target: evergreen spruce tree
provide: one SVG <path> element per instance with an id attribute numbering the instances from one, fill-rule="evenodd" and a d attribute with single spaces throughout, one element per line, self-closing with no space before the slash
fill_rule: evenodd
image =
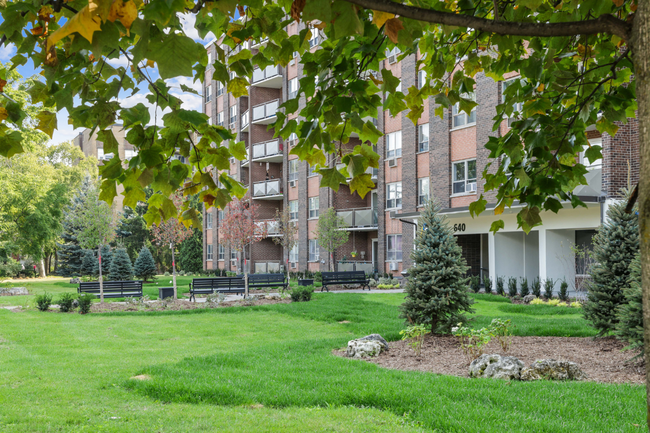
<path id="1" fill-rule="evenodd" d="M 630 213 L 625 213 L 626 199 L 611 205 L 607 212 L 607 220 L 598 231 L 594 238 L 594 247 L 593 251 L 595 264 L 591 266 L 590 273 L 591 278 L 587 286 L 588 290 L 587 301 L 584 306 L 583 310 L 585 318 L 599 331 L 598 335 L 601 336 L 614 330 L 618 321 L 616 313 L 619 306 L 626 302 L 624 290 L 628 285 L 630 274 L 630 264 L 639 251 L 638 220 L 636 209 Z"/>
<path id="2" fill-rule="evenodd" d="M 409 323 L 426 324 L 434 331 L 455 325 L 462 317 L 462 312 L 471 312 L 472 301 L 469 294 L 467 271 L 468 267 L 451 229 L 444 218 L 438 215 L 439 207 L 431 200 L 424 210 L 420 222 L 420 227 L 415 242 L 415 250 L 410 254 L 414 264 L 409 270 L 405 301 L 401 307 L 401 317 Z"/>
<path id="3" fill-rule="evenodd" d="M 64 218 L 62 222 L 63 232 L 61 235 L 63 242 L 57 244 L 58 266 L 57 271 L 60 275 L 65 276 L 91 275 L 93 273 L 84 274 L 81 272 L 82 262 L 84 258 L 85 252 L 78 244 L 76 232 L 78 228 L 73 222 L 77 213 L 80 209 L 82 204 L 85 200 L 92 185 L 90 178 L 86 177 L 72 199 L 70 204 L 64 212 Z"/>
<path id="4" fill-rule="evenodd" d="M 143 246 L 134 264 L 134 274 L 139 278 L 146 282 L 150 279 L 154 279 L 156 275 L 156 267 L 155 262 L 151 253 L 149 249 L 145 246 Z"/>
<path id="5" fill-rule="evenodd" d="M 84 276 L 93 276 L 98 265 L 97 263 L 97 259 L 92 250 L 83 250 L 83 257 L 81 267 L 80 265 L 79 273 Z"/>
<path id="6" fill-rule="evenodd" d="M 193 229 L 193 235 L 181 242 L 179 250 L 179 261 L 180 269 L 186 272 L 201 272 L 203 269 L 203 248 L 202 235 L 201 231 L 197 229 Z"/>
<path id="7" fill-rule="evenodd" d="M 641 349 L 642 353 L 644 348 L 643 321 L 642 294 L 641 269 L 640 254 L 637 254 L 630 266 L 630 276 L 628 282 L 628 286 L 624 290 L 626 302 L 620 305 L 617 311 L 617 317 L 616 334 L 618 338 L 629 343 L 628 349 Z"/>
<path id="8" fill-rule="evenodd" d="M 103 245 L 101 249 L 102 265 L 102 275 L 104 276 L 104 280 L 109 275 L 112 258 L 112 253 L 110 247 L 107 245 Z M 99 263 L 98 259 L 95 263 L 95 267 L 93 271 L 93 275 L 98 276 L 99 274 Z"/>
<path id="9" fill-rule="evenodd" d="M 118 248 L 115 252 L 112 258 L 110 266 L 109 275 L 110 280 L 117 281 L 125 281 L 132 280 L 134 272 L 132 266 L 131 261 L 125 248 Z"/>

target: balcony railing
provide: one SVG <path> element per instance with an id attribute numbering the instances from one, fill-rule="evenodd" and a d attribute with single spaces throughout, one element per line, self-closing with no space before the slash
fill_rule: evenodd
<path id="1" fill-rule="evenodd" d="M 337 272 L 352 271 L 365 271 L 366 275 L 375 273 L 374 272 L 373 266 L 372 262 L 366 261 L 340 261 L 337 265 Z"/>
<path id="2" fill-rule="evenodd" d="M 281 77 L 279 66 L 270 65 L 263 69 L 259 68 L 253 70 L 252 84 L 254 85 L 262 81 L 276 77 Z"/>
<path id="3" fill-rule="evenodd" d="M 279 99 L 272 101 L 258 105 L 253 107 L 253 115 L 252 122 L 264 124 L 265 123 L 272 123 L 275 119 L 279 104 Z"/>
<path id="4" fill-rule="evenodd" d="M 245 132 L 245 129 L 246 131 L 248 127 L 250 122 L 249 110 L 246 110 L 241 116 L 241 130 Z"/>
<path id="5" fill-rule="evenodd" d="M 279 273 L 282 269 L 280 261 L 276 261 L 258 262 L 256 261 L 254 265 L 254 273 L 258 274 L 269 273 Z"/>
<path id="6" fill-rule="evenodd" d="M 376 209 L 368 208 L 364 208 L 362 209 L 355 209 L 341 210 L 337 211 L 337 216 L 343 219 L 348 227 L 348 229 L 373 229 L 378 227 L 378 213 Z"/>
<path id="7" fill-rule="evenodd" d="M 281 183 L 279 179 L 259 182 L 253 184 L 253 198 L 262 198 L 272 196 L 280 196 L 281 198 L 282 192 Z"/>
<path id="8" fill-rule="evenodd" d="M 282 162 L 283 145 L 277 139 L 266 142 L 253 145 L 253 160 L 267 160 L 270 162 Z M 270 161 L 272 160 L 279 159 L 278 161 Z"/>
<path id="9" fill-rule="evenodd" d="M 255 223 L 258 228 L 259 233 L 263 233 L 264 229 L 266 229 L 266 234 L 270 237 L 277 236 L 281 236 L 282 234 L 280 231 L 279 224 L 277 220 L 262 220 L 264 221 L 259 221 Z"/>

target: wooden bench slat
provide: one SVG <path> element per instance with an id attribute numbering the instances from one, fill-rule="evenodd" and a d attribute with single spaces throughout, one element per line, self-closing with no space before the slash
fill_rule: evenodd
<path id="1" fill-rule="evenodd" d="M 104 281 L 103 286 L 104 298 L 143 297 L 142 285 L 142 281 Z M 87 293 L 94 294 L 98 297 L 101 297 L 100 285 L 98 281 L 93 282 L 85 282 L 79 283 L 78 293 Z"/>
<path id="2" fill-rule="evenodd" d="M 329 291 L 328 287 L 329 285 L 352 284 L 357 284 L 362 285 L 362 290 L 366 286 L 370 291 L 369 280 L 366 276 L 364 271 L 342 271 L 340 272 L 322 272 L 322 284 L 321 293 L 324 289 Z"/>

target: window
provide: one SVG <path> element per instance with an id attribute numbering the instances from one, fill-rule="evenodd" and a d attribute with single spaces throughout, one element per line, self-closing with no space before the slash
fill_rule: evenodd
<path id="1" fill-rule="evenodd" d="M 453 126 L 454 128 L 477 123 L 476 122 L 476 108 L 472 109 L 470 116 L 465 112 L 460 110 L 458 102 L 452 108 Z M 475 92 L 470 94 L 461 95 L 461 96 L 475 101 Z"/>
<path id="2" fill-rule="evenodd" d="M 236 251 L 231 249 L 231 250 L 230 254 L 231 260 L 237 260 L 237 253 Z"/>
<path id="3" fill-rule="evenodd" d="M 429 123 L 423 124 L 418 126 L 418 152 L 422 152 L 429 151 Z"/>
<path id="4" fill-rule="evenodd" d="M 219 81 L 217 81 L 217 91 L 216 96 L 221 96 L 224 92 L 224 85 Z"/>
<path id="5" fill-rule="evenodd" d="M 213 63 L 212 53 L 210 52 L 208 52 L 208 63 L 207 67 L 209 68 Z"/>
<path id="6" fill-rule="evenodd" d="M 288 139 L 287 142 L 290 147 L 296 146 L 298 142 L 298 138 L 296 133 L 291 133 L 291 134 Z"/>
<path id="7" fill-rule="evenodd" d="M 292 99 L 298 96 L 298 80 L 297 78 L 293 78 L 289 80 L 288 87 L 288 99 Z"/>
<path id="8" fill-rule="evenodd" d="M 207 247 L 206 260 L 211 261 L 213 260 L 213 245 L 207 245 Z"/>
<path id="9" fill-rule="evenodd" d="M 230 79 L 231 81 L 234 80 L 235 76 L 236 78 L 236 73 L 233 71 L 232 70 L 229 74 Z"/>
<path id="10" fill-rule="evenodd" d="M 389 159 L 400 157 L 402 156 L 402 135 L 401 131 L 397 131 L 399 132 L 394 132 L 386 135 L 386 147 L 387 151 L 386 158 Z"/>
<path id="11" fill-rule="evenodd" d="M 299 249 L 298 245 L 294 245 L 292 249 L 290 250 L 289 255 L 289 262 L 293 263 L 297 263 L 299 260 Z"/>
<path id="12" fill-rule="evenodd" d="M 207 211 L 206 214 L 206 229 L 212 229 L 213 227 L 213 216 L 211 211 Z"/>
<path id="13" fill-rule="evenodd" d="M 125 149 L 125 159 L 128 160 L 135 157 L 138 153 L 137 149 Z"/>
<path id="14" fill-rule="evenodd" d="M 319 259 L 319 254 L 318 241 L 310 238 L 309 243 L 309 261 L 312 262 L 317 262 Z"/>
<path id="15" fill-rule="evenodd" d="M 320 42 L 320 34 L 319 29 L 315 28 L 310 28 L 311 34 L 311 36 L 309 42 L 310 48 L 317 46 Z"/>
<path id="16" fill-rule="evenodd" d="M 580 153 L 580 162 L 589 170 L 602 167 L 602 159 L 595 160 L 592 164 L 588 158 L 585 158 L 584 151 Z M 602 149 L 602 138 L 588 139 L 590 146 L 600 146 Z"/>
<path id="17" fill-rule="evenodd" d="M 397 182 L 395 183 L 387 184 L 386 188 L 388 189 L 386 194 L 387 198 L 386 205 L 386 209 L 401 208 L 402 204 L 402 182 Z"/>
<path id="18" fill-rule="evenodd" d="M 388 62 L 392 64 L 397 62 L 397 57 L 401 52 L 398 47 L 394 47 L 393 49 L 389 50 L 387 50 L 386 55 L 388 59 Z"/>
<path id="19" fill-rule="evenodd" d="M 205 103 L 210 102 L 212 94 L 212 88 L 211 84 L 207 84 L 205 87 Z"/>
<path id="20" fill-rule="evenodd" d="M 295 65 L 296 62 L 299 54 L 297 53 L 299 52 L 295 51 L 294 50 L 292 60 L 291 59 L 290 64 L 291 66 Z"/>
<path id="21" fill-rule="evenodd" d="M 387 235 L 387 261 L 402 261 L 402 235 Z"/>
<path id="22" fill-rule="evenodd" d="M 523 112 L 523 102 L 517 102 L 512 105 L 513 111 L 512 115 L 508 119 L 508 127 L 510 127 L 512 123 L 518 119 L 520 114 Z M 515 78 L 502 82 L 502 103 L 505 103 L 506 101 L 505 91 L 508 86 L 513 84 L 519 80 L 521 84 L 520 78 Z"/>
<path id="23" fill-rule="evenodd" d="M 419 70 L 418 73 L 418 89 L 422 89 L 427 82 L 427 75 L 425 70 Z"/>
<path id="24" fill-rule="evenodd" d="M 233 129 L 237 119 L 237 109 L 236 105 L 234 105 L 229 107 L 229 121 L 231 129 Z"/>
<path id="25" fill-rule="evenodd" d="M 225 257 L 225 249 L 223 245 L 219 244 L 218 247 L 218 260 L 220 261 L 224 261 Z"/>
<path id="26" fill-rule="evenodd" d="M 218 113 L 217 114 L 217 120 L 216 124 L 220 126 L 224 126 L 224 112 L 222 111 Z"/>
<path id="27" fill-rule="evenodd" d="M 299 210 L 298 200 L 293 200 L 289 202 L 290 220 L 293 221 L 298 220 L 298 208 Z"/>
<path id="28" fill-rule="evenodd" d="M 309 200 L 309 217 L 310 219 L 314 218 L 318 218 L 319 214 L 319 197 L 310 197 Z"/>
<path id="29" fill-rule="evenodd" d="M 418 205 L 425 205 L 429 201 L 430 193 L 429 181 L 429 177 L 428 177 L 418 179 Z"/>
<path id="30" fill-rule="evenodd" d="M 477 177 L 476 164 L 476 160 L 470 160 L 459 162 L 453 164 L 453 194 L 467 193 L 476 191 L 476 183 Z"/>
<path id="31" fill-rule="evenodd" d="M 97 151 L 97 159 L 99 160 L 103 160 L 104 158 L 104 152 L 103 148 L 99 148 L 98 146 Z"/>
<path id="32" fill-rule="evenodd" d="M 291 181 L 296 181 L 298 178 L 298 172 L 299 160 L 297 159 L 292 159 L 294 160 L 289 160 L 289 173 L 288 180 Z"/>
<path id="33" fill-rule="evenodd" d="M 220 209 L 219 211 L 218 209 L 218 221 L 219 223 L 223 221 L 225 216 L 224 211 Z"/>
<path id="34" fill-rule="evenodd" d="M 316 170 L 315 166 L 308 165 L 308 177 L 310 177 L 318 175 L 318 173 Z"/>

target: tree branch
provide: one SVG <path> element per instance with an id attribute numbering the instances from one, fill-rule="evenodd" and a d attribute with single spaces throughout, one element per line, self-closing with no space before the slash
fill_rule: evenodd
<path id="1" fill-rule="evenodd" d="M 609 14 L 602 15 L 596 19 L 581 21 L 553 23 L 533 23 L 501 21 L 448 12 L 443 12 L 397 3 L 390 0 L 344 0 L 350 3 L 369 9 L 392 13 L 403 17 L 420 21 L 459 27 L 469 27 L 481 31 L 505 35 L 532 37 L 556 37 L 605 33 L 620 36 L 624 41 L 629 41 L 631 34 L 631 25 Z"/>

